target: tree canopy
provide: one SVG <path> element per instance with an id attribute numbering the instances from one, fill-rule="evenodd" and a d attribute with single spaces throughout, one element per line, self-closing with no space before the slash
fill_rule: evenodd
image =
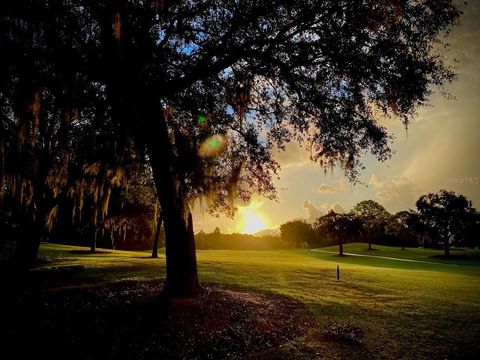
<path id="1" fill-rule="evenodd" d="M 417 208 L 422 217 L 422 220 L 427 227 L 434 235 L 439 243 L 443 245 L 445 250 L 445 256 L 449 255 L 450 246 L 456 243 L 468 243 L 468 237 L 472 235 L 472 229 L 478 229 L 478 214 L 472 206 L 472 203 L 464 195 L 458 195 L 453 192 L 445 190 L 441 190 L 437 193 L 431 193 L 421 196 L 416 203 Z"/>
<path id="2" fill-rule="evenodd" d="M 361 233 L 362 221 L 358 217 L 351 213 L 341 214 L 334 212 L 332 209 L 329 213 L 317 219 L 314 226 L 317 231 L 324 233 L 336 240 L 339 246 L 339 255 L 343 255 L 343 244 L 352 240 Z"/>
<path id="3" fill-rule="evenodd" d="M 126 152 L 147 152 L 164 218 L 167 250 L 167 290 L 177 295 L 194 293 L 198 287 L 190 204 L 200 196 L 207 196 L 211 210 L 233 213 L 235 196 L 247 201 L 255 191 L 269 197 L 276 196 L 272 181 L 279 167 L 272 155 L 273 148 L 284 148 L 289 141 L 298 141 L 310 149 L 312 160 L 326 167 L 341 166 L 352 180 L 356 180 L 362 154 L 369 151 L 382 161 L 390 156 L 388 131 L 376 119 L 378 113 L 398 117 L 406 124 L 417 106 L 425 102 L 432 86 L 452 80 L 453 76 L 434 48 L 456 21 L 459 12 L 451 0 L 386 1 L 248 0 L 151 0 L 64 0 L 47 1 L 21 0 L 0 4 L 0 55 L 4 61 L 0 89 L 1 119 L 0 149 L 28 142 L 22 151 L 26 153 L 48 141 L 38 133 L 53 119 L 58 119 L 57 129 L 66 128 L 73 116 L 79 124 L 86 120 L 105 125 L 115 137 L 113 158 L 122 162 Z M 23 129 L 16 140 L 6 140 L 5 134 L 11 126 Z M 75 126 L 69 131 L 78 132 L 82 128 Z M 36 202 L 43 197 L 33 195 Z"/>

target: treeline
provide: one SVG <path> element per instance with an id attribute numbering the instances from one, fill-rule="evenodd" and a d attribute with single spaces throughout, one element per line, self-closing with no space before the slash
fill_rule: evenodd
<path id="1" fill-rule="evenodd" d="M 332 211 L 325 215 L 320 217 L 312 224 L 300 220 L 292 221 L 282 224 L 280 228 L 282 242 L 290 247 L 300 247 L 309 248 L 334 245 L 339 245 L 339 253 L 343 254 L 343 244 L 351 242 L 363 242 L 368 243 L 368 248 L 372 250 L 372 244 L 377 244 L 404 247 L 422 247 L 443 248 L 447 257 L 452 246 L 476 247 L 480 246 L 480 215 L 465 196 L 444 190 L 437 193 L 432 193 L 421 196 L 416 203 L 417 210 L 401 211 L 392 215 L 380 204 L 372 200 L 363 201 L 355 205 L 351 212 L 339 214 Z"/>
<path id="2" fill-rule="evenodd" d="M 269 235 L 258 236 L 247 234 L 234 233 L 230 234 L 225 234 L 221 233 L 218 227 L 211 233 L 207 233 L 201 231 L 195 235 L 196 248 L 202 250 L 273 250 L 287 248 L 288 246 L 281 237 Z"/>
<path id="3" fill-rule="evenodd" d="M 55 204 L 51 213 L 46 215 L 45 225 L 41 232 L 41 241 L 89 247 L 93 253 L 97 247 L 125 250 L 151 250 L 156 237 L 160 246 L 165 244 L 165 235 L 161 221 L 161 213 L 148 167 L 135 163 L 118 170 L 121 174 L 111 174 L 112 178 L 128 177 L 128 181 L 123 181 L 115 187 L 102 179 L 104 170 L 98 162 L 88 168 L 84 167 L 81 180 L 64 196 L 50 195 Z M 31 229 L 30 214 L 26 209 L 30 189 L 19 181 L 4 184 L 2 197 L 0 201 L 0 258 L 14 258 L 23 238 L 31 238 Z M 19 190 L 26 199 L 21 202 L 17 200 Z"/>

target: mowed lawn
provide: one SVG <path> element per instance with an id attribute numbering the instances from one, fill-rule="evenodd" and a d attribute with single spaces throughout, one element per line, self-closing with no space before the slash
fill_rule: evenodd
<path id="1" fill-rule="evenodd" d="M 308 358 L 332 358 L 443 359 L 477 358 L 480 351 L 479 341 L 480 329 L 480 264 L 478 251 L 455 250 L 453 260 L 441 259 L 441 251 L 421 249 L 401 249 L 374 245 L 375 250 L 367 251 L 367 244 L 349 244 L 344 247 L 346 252 L 377 256 L 404 258 L 427 262 L 419 263 L 377 258 L 348 256 L 340 257 L 335 254 L 309 250 L 255 251 L 227 251 L 213 250 L 197 251 L 200 281 L 204 284 L 215 284 L 257 289 L 285 295 L 303 303 L 316 318 L 318 325 L 305 336 L 285 345 Z M 140 281 L 155 278 L 163 278 L 165 273 L 165 258 L 149 259 L 148 253 L 105 250 L 105 254 L 80 254 L 70 252 L 81 248 L 51 244 L 41 244 L 41 255 L 51 260 L 64 260 L 47 262 L 36 270 L 62 273 L 62 266 L 69 276 L 53 277 L 46 287 L 83 286 L 94 283 L 117 281 L 127 279 Z M 326 339 L 321 335 L 324 327 L 337 322 L 344 322 L 361 327 L 365 336 L 362 344 L 357 345 Z M 277 349 L 270 354 L 271 358 L 279 357 L 283 350 Z M 336 280 L 336 266 L 340 265 L 340 281 Z M 336 246 L 322 250 L 337 251 Z"/>

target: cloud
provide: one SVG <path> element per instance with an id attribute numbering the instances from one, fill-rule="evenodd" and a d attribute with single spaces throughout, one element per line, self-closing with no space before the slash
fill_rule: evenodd
<path id="1" fill-rule="evenodd" d="M 330 185 L 323 183 L 316 187 L 314 187 L 312 188 L 312 192 L 315 193 L 330 193 L 332 194 L 336 192 L 337 191 L 336 188 Z"/>
<path id="2" fill-rule="evenodd" d="M 330 210 L 332 210 L 337 213 L 341 214 L 346 213 L 346 211 L 344 207 L 340 204 L 339 203 L 335 203 L 330 206 Z"/>
<path id="3" fill-rule="evenodd" d="M 320 217 L 326 214 L 325 213 L 325 212 L 321 210 L 316 208 L 313 204 L 308 201 L 304 201 L 303 207 L 307 213 L 307 222 L 309 223 L 313 223 Z"/>
<path id="4" fill-rule="evenodd" d="M 300 147 L 300 146 L 297 142 L 293 141 L 285 145 L 285 151 L 280 150 L 274 153 L 274 159 L 279 163 L 282 168 L 287 168 L 293 166 L 299 166 L 307 164 L 311 162 L 308 151 L 304 148 Z"/>
<path id="5" fill-rule="evenodd" d="M 306 221 L 309 223 L 313 223 L 320 217 L 324 215 L 331 210 L 335 211 L 337 213 L 346 213 L 345 208 L 339 203 L 328 204 L 330 203 L 324 203 L 318 208 L 310 202 L 306 200 L 303 205 L 303 209 L 307 212 L 307 217 Z"/>
<path id="6" fill-rule="evenodd" d="M 318 186 L 312 188 L 312 192 L 314 193 L 327 194 L 331 194 L 341 192 L 343 192 L 347 190 L 347 182 L 345 179 L 341 179 L 332 185 L 324 183 L 323 183 Z"/>
<path id="7" fill-rule="evenodd" d="M 409 178 L 396 176 L 383 180 L 378 179 L 375 175 L 372 175 L 368 184 L 375 190 L 375 198 L 390 211 L 397 211 L 408 208 L 411 208 L 421 194 L 421 189 L 411 180 Z"/>

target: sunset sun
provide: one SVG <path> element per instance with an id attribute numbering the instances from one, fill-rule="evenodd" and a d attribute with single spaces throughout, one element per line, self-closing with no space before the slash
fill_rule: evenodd
<path id="1" fill-rule="evenodd" d="M 249 234 L 253 234 L 261 230 L 269 228 L 270 224 L 268 220 L 265 216 L 260 210 L 264 203 L 264 202 L 258 199 L 252 199 L 249 205 L 244 207 L 239 207 L 239 220 L 238 230 L 242 233 Z"/>
<path id="2" fill-rule="evenodd" d="M 267 223 L 263 216 L 257 212 L 249 209 L 245 209 L 242 211 L 243 219 L 242 228 L 242 232 L 248 234 L 253 234 L 263 229 L 267 228 Z"/>

